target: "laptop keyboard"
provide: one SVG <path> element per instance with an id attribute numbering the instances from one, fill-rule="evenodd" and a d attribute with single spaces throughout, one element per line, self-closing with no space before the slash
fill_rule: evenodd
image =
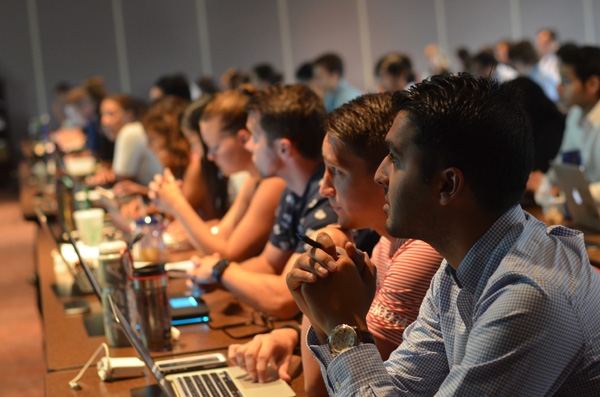
<path id="1" fill-rule="evenodd" d="M 242 395 L 227 372 L 223 371 L 219 371 L 206 374 L 199 374 L 187 376 L 183 376 L 177 379 L 182 390 L 186 391 L 185 395 L 193 397 L 211 396 L 220 397 L 241 397 Z"/>

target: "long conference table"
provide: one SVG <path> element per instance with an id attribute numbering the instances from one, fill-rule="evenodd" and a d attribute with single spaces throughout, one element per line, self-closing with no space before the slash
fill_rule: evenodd
<path id="1" fill-rule="evenodd" d="M 41 228 L 38 232 L 37 257 L 37 271 L 39 276 L 41 309 L 43 321 L 45 357 L 47 370 L 45 385 L 47 396 L 71 396 L 75 397 L 92 396 L 150 396 L 161 395 L 156 386 L 154 379 L 147 370 L 144 377 L 117 380 L 110 382 L 102 382 L 97 374 L 95 364 L 103 354 L 96 358 L 79 382 L 80 390 L 71 389 L 68 383 L 80 370 L 91 357 L 102 342 L 107 342 L 102 329 L 102 309 L 98 298 L 94 295 L 72 296 L 62 293 L 57 289 L 51 253 L 53 241 Z M 181 333 L 179 340 L 175 342 L 172 351 L 151 354 L 155 358 L 165 359 L 200 353 L 219 352 L 226 354 L 228 346 L 233 343 L 244 343 L 251 338 L 234 339 L 224 331 L 222 327 L 249 322 L 252 317 L 252 310 L 240 303 L 227 291 L 217 290 L 203 296 L 210 310 L 210 324 L 205 323 L 177 326 Z M 84 299 L 90 303 L 91 312 L 84 314 L 66 314 L 63 307 L 66 302 Z M 110 348 L 111 357 L 129 357 L 138 356 L 131 346 L 130 347 Z M 303 377 L 301 373 L 292 381 L 291 386 L 298 396 L 304 396 Z M 168 289 L 177 291 L 185 288 L 183 279 L 171 279 Z M 172 260 L 180 260 L 182 255 L 189 257 L 190 253 L 180 253 L 178 259 L 176 254 Z M 275 326 L 285 324 L 276 322 Z M 299 363 L 299 356 L 294 362 Z"/>
<path id="2" fill-rule="evenodd" d="M 57 293 L 51 253 L 53 246 L 50 238 L 41 228 L 38 233 L 37 270 L 39 275 L 41 308 L 43 319 L 45 355 L 47 370 L 45 382 L 47 396 L 71 396 L 75 397 L 100 396 L 151 396 L 158 395 L 154 380 L 147 370 L 145 376 L 103 383 L 99 378 L 94 364 L 89 368 L 79 382 L 81 390 L 74 390 L 69 387 L 68 383 L 81 369 L 102 342 L 106 342 L 105 335 L 93 331 L 101 322 L 102 307 L 96 295 L 72 296 Z M 152 354 L 156 358 L 172 358 L 194 353 L 221 352 L 225 354 L 229 345 L 233 343 L 243 343 L 251 339 L 232 339 L 222 328 L 228 325 L 243 323 L 251 320 L 252 310 L 241 304 L 227 291 L 218 290 L 202 296 L 210 308 L 211 324 L 197 324 L 180 326 L 181 335 L 179 341 L 175 343 L 172 351 Z M 600 268 L 600 233 L 584 228 L 578 228 L 584 232 L 591 264 Z M 64 304 L 69 301 L 88 299 L 92 313 L 69 315 L 64 312 Z M 137 356 L 132 347 L 110 348 L 111 357 L 124 357 Z M 291 386 L 298 396 L 305 396 L 303 385 L 303 377 L 301 373 L 292 380 Z M 168 288 L 177 290 L 185 288 L 183 280 L 171 280 Z M 540 219 L 544 219 L 540 208 L 535 207 L 525 209 Z M 189 257 L 190 253 L 181 253 L 171 259 L 178 260 Z"/>

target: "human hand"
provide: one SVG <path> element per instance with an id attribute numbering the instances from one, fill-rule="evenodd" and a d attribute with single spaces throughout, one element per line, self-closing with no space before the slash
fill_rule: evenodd
<path id="1" fill-rule="evenodd" d="M 193 282 L 202 286 L 211 285 L 216 283 L 212 277 L 212 273 L 214 265 L 221 259 L 219 254 L 212 254 L 214 255 L 206 256 L 201 258 L 197 256 L 193 256 L 191 260 L 194 265 L 194 269 L 188 272 L 190 278 Z"/>
<path id="2" fill-rule="evenodd" d="M 153 181 L 149 185 L 149 197 L 154 200 L 161 210 L 167 212 L 173 212 L 173 209 L 177 207 L 180 201 L 185 199 L 181 190 L 181 182 L 176 180 L 169 168 L 166 168 L 163 175 L 159 174 L 156 174 Z"/>
<path id="3" fill-rule="evenodd" d="M 148 188 L 144 186 L 130 180 L 124 180 L 117 183 L 113 186 L 112 190 L 116 198 L 117 197 L 121 197 L 138 194 L 141 195 L 147 195 L 148 191 Z"/>
<path id="4" fill-rule="evenodd" d="M 143 201 L 139 195 L 137 197 L 121 205 L 120 210 L 121 214 L 124 218 L 133 220 L 143 218 L 146 214 L 146 210 Z"/>
<path id="5" fill-rule="evenodd" d="M 90 186 L 105 185 L 113 184 L 116 178 L 114 173 L 111 168 L 106 167 L 102 166 L 95 175 L 90 176 L 86 178 L 86 183 Z"/>
<path id="6" fill-rule="evenodd" d="M 301 311 L 307 316 L 322 343 L 335 326 L 344 323 L 366 329 L 366 316 L 373 298 L 375 290 L 375 268 L 367 256 L 351 243 L 346 243 L 345 252 L 340 252 L 337 260 L 323 250 L 314 248 L 300 257 L 286 278 L 290 290 Z M 329 247 L 331 243 L 326 235 L 320 234 L 316 240 L 325 247 Z"/>
<path id="7" fill-rule="evenodd" d="M 249 342 L 243 345 L 237 344 L 233 344 L 229 346 L 228 355 L 229 360 L 243 369 L 247 371 L 254 381 L 262 383 L 267 382 L 268 372 L 268 365 L 270 361 L 281 379 L 287 382 L 291 382 L 291 377 L 288 372 L 295 346 L 298 344 L 298 334 L 294 329 L 286 328 L 274 329 L 270 334 L 261 334 L 257 335 Z"/>
<path id="8" fill-rule="evenodd" d="M 331 271 L 334 271 L 337 265 L 335 262 L 339 254 L 344 254 L 343 250 L 338 251 L 331 237 L 326 233 L 319 233 L 316 240 L 322 249 L 313 248 L 299 257 L 291 270 L 286 277 L 287 284 L 299 308 L 307 317 L 311 322 L 320 339 L 323 331 L 319 327 L 312 319 L 312 315 L 302 293 L 302 287 L 304 283 L 315 283 L 319 277 L 327 277 Z M 318 251 L 320 255 L 321 262 L 315 261 L 311 255 Z"/>
<path id="9" fill-rule="evenodd" d="M 167 225 L 166 232 L 178 243 L 183 243 L 188 241 L 187 233 L 184 228 L 179 221 L 174 220 Z"/>

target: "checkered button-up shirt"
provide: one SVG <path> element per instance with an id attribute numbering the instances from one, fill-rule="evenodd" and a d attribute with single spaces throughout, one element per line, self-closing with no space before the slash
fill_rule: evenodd
<path id="1" fill-rule="evenodd" d="M 309 332 L 307 343 L 319 361 L 330 393 L 345 396 L 391 395 L 488 396 L 600 396 L 600 274 L 591 268 L 581 233 L 564 227 L 547 227 L 516 205 L 504 214 L 469 251 L 456 272 L 445 261 L 435 276 L 421 307 L 418 319 L 405 330 L 402 344 L 391 355 L 388 361 L 383 363 L 374 345 L 366 344 L 350 349 L 333 358 L 327 345 L 319 346 L 313 330 Z"/>

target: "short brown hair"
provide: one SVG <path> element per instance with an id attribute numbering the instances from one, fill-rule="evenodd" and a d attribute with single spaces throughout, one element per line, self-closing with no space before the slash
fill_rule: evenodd
<path id="1" fill-rule="evenodd" d="M 256 111 L 260 116 L 260 123 L 267 136 L 268 143 L 272 143 L 276 139 L 286 138 L 291 141 L 302 156 L 311 159 L 321 159 L 321 146 L 325 134 L 324 123 L 326 115 L 326 111 L 322 101 L 313 91 L 303 84 L 282 86 L 274 86 L 258 92 L 252 96 L 247 105 L 248 111 Z"/>
<path id="2" fill-rule="evenodd" d="M 385 92 L 378 94 L 369 94 L 363 95 L 347 103 L 336 109 L 330 114 L 326 124 L 326 130 L 328 135 L 336 138 L 345 148 L 365 161 L 370 171 L 376 170 L 388 152 L 385 138 L 392 125 L 397 112 L 393 109 L 392 100 L 393 92 Z"/>
<path id="3" fill-rule="evenodd" d="M 247 113 L 246 106 L 248 102 L 249 98 L 248 92 L 250 88 L 247 90 L 232 90 L 226 91 L 216 94 L 214 98 L 207 105 L 202 114 L 201 120 L 206 121 L 218 116 L 221 118 L 222 130 L 234 136 L 240 129 L 246 129 Z"/>

